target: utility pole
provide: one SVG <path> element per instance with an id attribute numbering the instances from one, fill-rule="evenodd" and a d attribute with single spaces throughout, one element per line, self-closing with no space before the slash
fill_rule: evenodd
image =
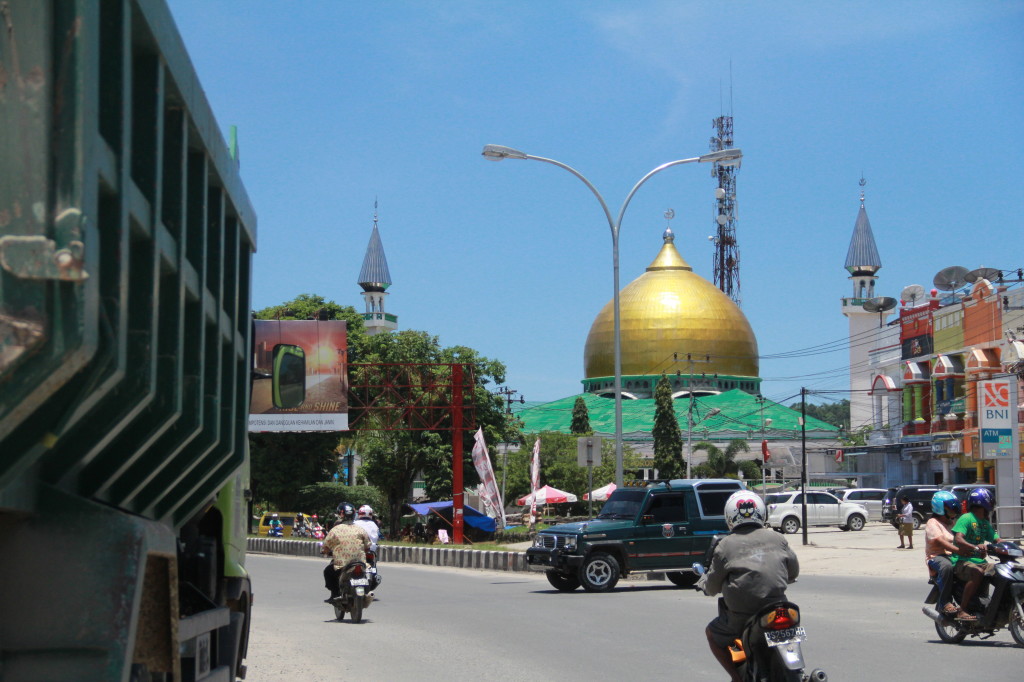
<path id="1" fill-rule="evenodd" d="M 802 496 L 802 542 L 804 546 L 809 545 L 807 525 L 807 484 L 808 480 L 807 469 L 806 440 L 806 388 L 801 387 L 801 415 L 800 419 L 801 433 L 801 448 L 802 480 L 801 484 Z"/>
<path id="2" fill-rule="evenodd" d="M 512 404 L 518 401 L 513 397 L 519 392 L 506 386 L 506 387 L 498 386 L 495 392 L 496 395 L 503 396 L 506 402 L 506 410 L 505 408 L 506 419 L 511 419 L 512 411 Z M 506 442 L 502 454 L 503 463 L 502 472 L 502 481 L 501 488 L 502 508 L 504 509 L 506 502 L 506 483 L 507 455 L 508 443 Z M 525 397 L 519 396 L 518 402 L 521 404 L 525 403 Z"/>

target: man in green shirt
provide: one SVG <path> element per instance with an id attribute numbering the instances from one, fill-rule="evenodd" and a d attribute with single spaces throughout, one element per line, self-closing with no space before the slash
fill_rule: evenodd
<path id="1" fill-rule="evenodd" d="M 968 500 L 969 512 L 959 517 L 952 529 L 958 552 L 952 556 L 955 574 L 965 585 L 959 611 L 956 616 L 956 620 L 973 621 L 979 619 L 966 610 L 977 592 L 987 571 L 986 551 L 985 543 L 998 541 L 998 536 L 989 518 L 993 508 L 993 497 L 991 492 L 984 488 L 975 488 L 969 493 Z"/>

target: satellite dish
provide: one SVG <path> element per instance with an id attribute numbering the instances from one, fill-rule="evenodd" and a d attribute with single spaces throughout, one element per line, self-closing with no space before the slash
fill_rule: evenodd
<path id="1" fill-rule="evenodd" d="M 980 267 L 967 273 L 965 277 L 967 283 L 973 283 L 981 279 L 989 280 L 990 282 L 998 279 L 1003 273 L 999 270 L 994 268 Z"/>
<path id="2" fill-rule="evenodd" d="M 939 271 L 933 279 L 933 284 L 938 290 L 945 291 L 955 291 L 967 282 L 968 270 L 961 266 L 950 266 Z"/>
<path id="3" fill-rule="evenodd" d="M 916 301 L 925 299 L 925 291 L 922 285 L 912 284 L 903 289 L 900 296 L 901 300 L 910 302 L 910 307 L 914 307 Z"/>
<path id="4" fill-rule="evenodd" d="M 891 310 L 896 307 L 897 301 L 895 298 L 889 297 L 876 297 L 871 299 L 870 299 L 863 304 L 863 308 L 870 312 L 885 312 Z"/>
<path id="5" fill-rule="evenodd" d="M 883 326 L 884 313 L 895 308 L 897 304 L 897 299 L 890 297 L 875 297 L 864 302 L 862 306 L 866 311 L 879 313 L 879 329 Z"/>

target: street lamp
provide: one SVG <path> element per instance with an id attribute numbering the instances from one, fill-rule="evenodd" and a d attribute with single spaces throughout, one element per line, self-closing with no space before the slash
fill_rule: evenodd
<path id="1" fill-rule="evenodd" d="M 489 160 L 498 161 L 505 159 L 526 159 L 540 161 L 557 166 L 571 173 L 583 182 L 597 198 L 605 215 L 611 232 L 613 260 L 614 365 L 615 427 L 616 484 L 622 486 L 623 480 L 622 421 L 621 360 L 621 348 L 619 266 L 619 236 L 621 223 L 626 209 L 637 190 L 652 176 L 668 168 L 688 163 L 718 163 L 722 165 L 738 165 L 743 157 L 740 149 L 724 149 L 696 157 L 667 162 L 651 170 L 636 183 L 626 197 L 616 219 L 613 218 L 605 200 L 592 183 L 578 171 L 564 163 L 552 159 L 531 155 L 509 147 L 489 144 L 484 146 L 481 154 Z"/>
<path id="2" fill-rule="evenodd" d="M 712 408 L 707 411 L 704 416 L 695 422 L 692 415 L 694 404 L 693 396 L 691 387 L 689 406 L 687 414 L 688 431 L 687 440 L 687 479 L 692 478 L 692 431 L 694 426 L 698 423 L 721 412 L 720 408 Z"/>

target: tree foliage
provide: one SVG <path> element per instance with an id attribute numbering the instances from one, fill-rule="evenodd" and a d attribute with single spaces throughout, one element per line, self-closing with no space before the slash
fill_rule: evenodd
<path id="1" fill-rule="evenodd" d="M 682 455 L 682 435 L 676 416 L 672 396 L 672 389 L 667 377 L 663 374 L 655 389 L 655 413 L 652 434 L 654 445 L 654 465 L 658 472 L 659 478 L 668 479 L 683 478 L 686 473 L 686 468 Z"/>
<path id="2" fill-rule="evenodd" d="M 707 453 L 707 461 L 695 467 L 695 477 L 704 478 L 737 478 L 741 463 L 736 460 L 736 456 L 740 452 L 750 451 L 747 442 L 741 439 L 732 439 L 724 451 L 709 441 L 702 441 L 693 446 L 694 451 L 703 450 Z M 747 476 L 747 469 L 744 469 L 744 475 Z"/>
<path id="3" fill-rule="evenodd" d="M 386 520 L 388 513 L 383 496 L 378 489 L 372 486 L 351 486 L 335 482 L 322 482 L 302 487 L 297 492 L 294 510 L 317 515 L 321 523 L 326 528 L 331 520 L 338 505 L 342 502 L 349 502 L 357 508 L 365 504 L 370 505 L 382 520 Z"/>
<path id="4" fill-rule="evenodd" d="M 806 403 L 805 411 L 807 416 L 812 417 L 841 428 L 845 431 L 850 432 L 850 400 L 844 399 L 834 403 L 824 403 L 819 405 Z M 797 402 L 790 405 L 791 409 L 801 412 L 801 404 Z"/>
<path id="5" fill-rule="evenodd" d="M 426 431 L 384 431 L 376 427 L 371 414 L 359 423 L 354 443 L 362 458 L 363 465 L 361 471 L 367 482 L 378 487 L 387 499 L 393 533 L 397 531 L 398 511 L 411 493 L 413 481 L 422 471 L 428 496 L 435 500 L 452 498 L 452 434 L 450 430 Z M 465 405 L 474 407 L 472 414 L 475 425 L 483 428 L 486 441 L 490 444 L 509 440 L 513 430 L 505 416 L 501 397 L 488 392 L 487 385 L 504 383 L 506 369 L 502 363 L 482 356 L 473 349 L 463 346 L 442 347 L 437 337 L 421 331 L 402 331 L 367 337 L 362 362 L 380 364 L 407 363 L 437 364 L 464 363 L 472 365 L 475 385 L 463 398 Z M 472 462 L 473 430 L 465 429 L 463 433 L 463 451 L 462 472 L 465 487 L 472 487 L 480 482 Z M 423 373 L 435 372 L 437 380 L 444 380 L 448 368 L 447 367 L 422 368 Z M 386 403 L 403 400 L 399 397 L 382 394 L 374 399 Z M 421 392 L 416 398 L 427 401 L 432 397 Z"/>
<path id="6" fill-rule="evenodd" d="M 339 433 L 250 433 L 251 468 L 250 473 L 253 496 L 256 501 L 269 503 L 273 507 L 290 511 L 307 511 L 296 507 L 299 500 L 298 492 L 301 487 L 329 480 L 337 469 L 337 455 L 340 438 Z"/>
<path id="7" fill-rule="evenodd" d="M 589 418 L 589 413 L 585 402 L 582 396 L 578 396 L 575 401 L 574 404 L 570 429 L 571 433 L 575 435 L 586 435 L 592 433 Z"/>

